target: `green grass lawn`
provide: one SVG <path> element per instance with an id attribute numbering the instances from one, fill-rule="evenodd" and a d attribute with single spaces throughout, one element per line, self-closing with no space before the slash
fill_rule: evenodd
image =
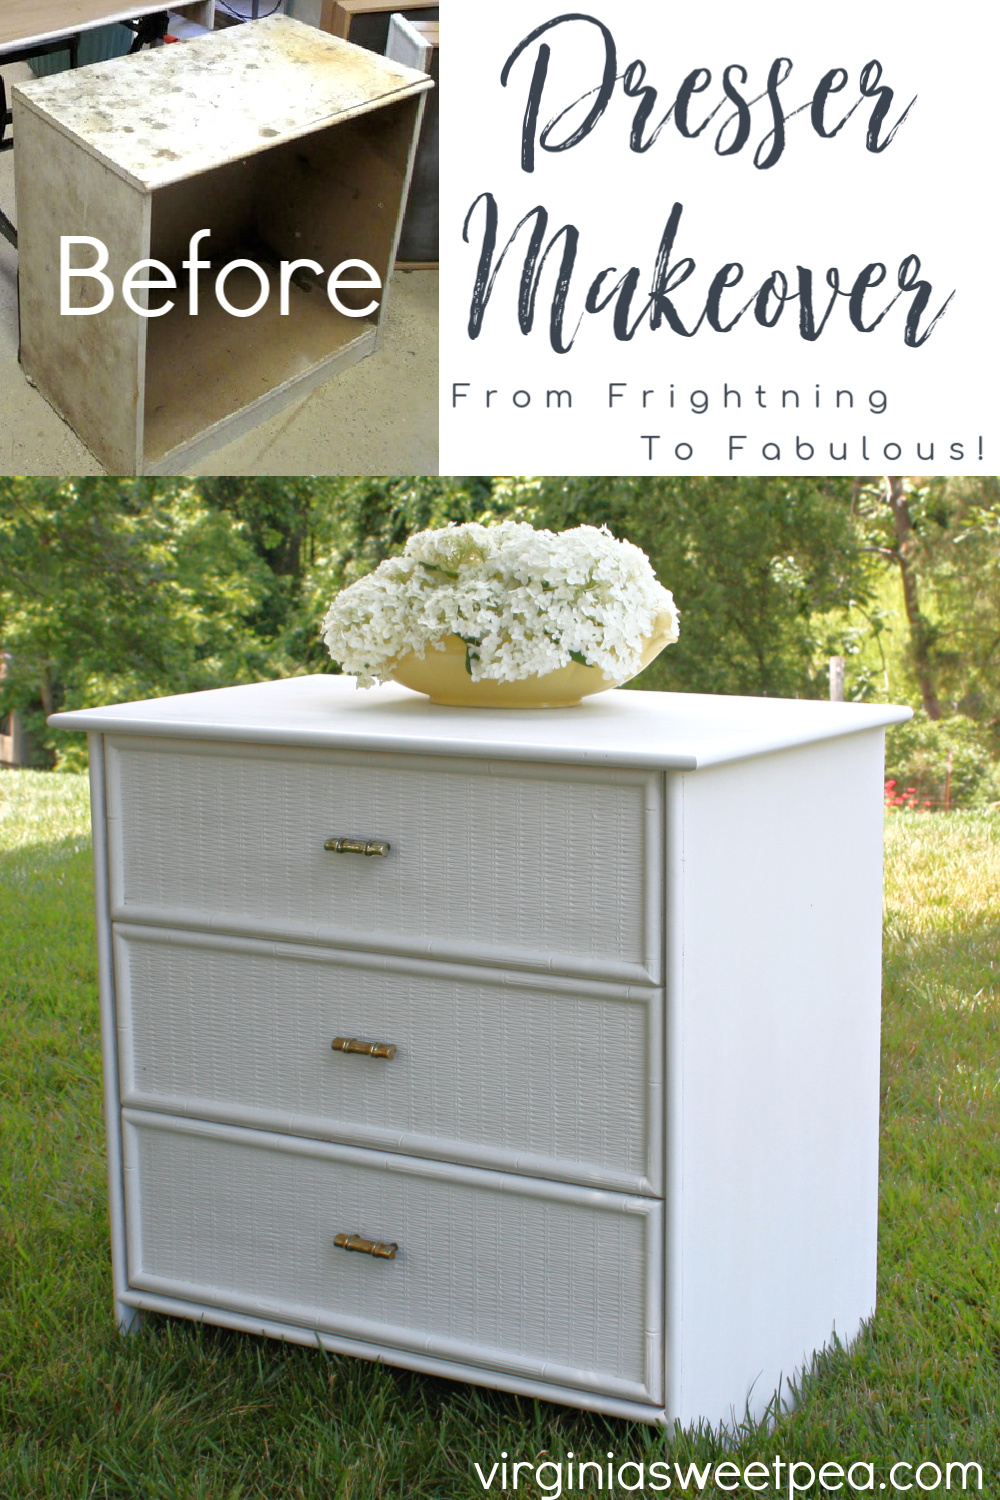
<path id="1" fill-rule="evenodd" d="M 797 1409 L 740 1436 L 729 1454 L 717 1433 L 666 1433 L 277 1342 L 163 1318 L 151 1318 L 134 1338 L 119 1337 L 112 1323 L 86 785 L 82 776 L 0 772 L 0 1073 L 0 1500 L 74 1500 L 78 1497 L 355 1500 L 468 1497 L 484 1493 L 472 1464 L 538 1456 L 651 1461 L 734 1461 L 872 1462 L 876 1493 L 894 1461 L 979 1461 L 986 1495 L 1000 1493 L 1000 814 L 893 814 L 888 829 L 879 1313 L 852 1350 L 825 1354 L 805 1384 Z M 518 1485 L 520 1497 L 555 1493 L 551 1470 L 545 1488 Z M 789 1493 L 784 1475 L 756 1493 Z"/>

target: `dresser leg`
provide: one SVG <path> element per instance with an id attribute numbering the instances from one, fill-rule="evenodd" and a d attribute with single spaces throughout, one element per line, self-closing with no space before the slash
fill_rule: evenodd
<path id="1" fill-rule="evenodd" d="M 115 1305 L 116 1320 L 120 1331 L 123 1335 L 135 1333 L 139 1330 L 143 1320 L 143 1314 L 141 1310 L 116 1300 Z"/>

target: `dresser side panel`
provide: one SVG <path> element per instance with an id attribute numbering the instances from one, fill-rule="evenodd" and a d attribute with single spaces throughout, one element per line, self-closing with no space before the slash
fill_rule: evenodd
<path id="1" fill-rule="evenodd" d="M 122 924 L 115 929 L 115 967 L 119 994 L 122 1096 L 129 1105 L 527 1173 L 658 1194 L 659 1017 L 662 992 L 639 986 L 628 988 L 500 970 L 480 969 Z M 346 1054 L 331 1045 L 335 1036 L 392 1045 L 391 1059 Z"/>
<path id="2" fill-rule="evenodd" d="M 762 1413 L 780 1382 L 793 1378 L 834 1335 L 847 1344 L 874 1309 L 877 1237 L 883 736 L 877 731 L 678 777 L 674 793 L 673 878 L 683 889 L 673 908 L 675 953 L 668 987 L 671 1115 L 668 1309 L 683 1321 L 672 1327 L 673 1414 L 685 1423 L 702 1418 L 727 1422 Z"/>
<path id="3" fill-rule="evenodd" d="M 105 1119 L 107 1148 L 112 1273 L 116 1318 L 123 1331 L 131 1329 L 139 1319 L 135 1309 L 120 1300 L 128 1290 L 118 1061 L 117 1013 L 108 878 L 108 841 L 105 772 L 104 736 L 93 732 L 88 735 L 89 766 L 95 883 L 95 906 Z"/>

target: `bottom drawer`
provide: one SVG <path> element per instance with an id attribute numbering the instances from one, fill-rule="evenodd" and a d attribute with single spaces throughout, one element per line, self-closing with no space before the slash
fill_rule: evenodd
<path id="1" fill-rule="evenodd" d="M 129 1286 L 135 1288 L 463 1362 L 640 1401 L 662 1401 L 662 1204 L 654 1200 L 170 1116 L 125 1109 L 123 1134 Z M 338 1233 L 399 1244 L 395 1259 L 378 1258 L 335 1246 Z"/>

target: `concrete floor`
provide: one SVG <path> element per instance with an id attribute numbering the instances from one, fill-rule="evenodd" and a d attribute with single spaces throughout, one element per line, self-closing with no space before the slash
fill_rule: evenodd
<path id="1" fill-rule="evenodd" d="M 190 472 L 203 475 L 355 475 L 434 474 L 438 472 L 437 362 L 438 358 L 438 273 L 434 271 L 397 272 L 390 283 L 388 308 L 380 350 L 216 452 Z M 37 391 L 28 385 L 18 363 L 17 254 L 0 238 L 0 474 L 62 477 L 105 473 L 95 458 Z M 0 206 L 15 223 L 13 153 L 0 154 Z M 4 67 L 7 82 L 31 77 L 27 64 Z"/>

